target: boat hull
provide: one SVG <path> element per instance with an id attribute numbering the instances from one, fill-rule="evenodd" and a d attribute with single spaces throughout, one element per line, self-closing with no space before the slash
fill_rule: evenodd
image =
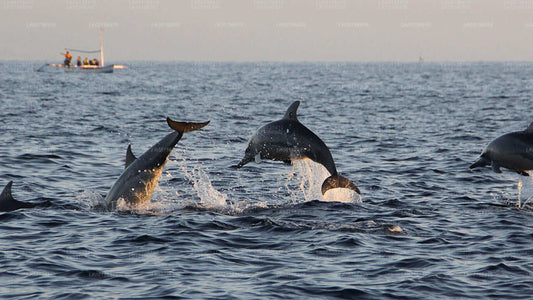
<path id="1" fill-rule="evenodd" d="M 79 67 L 75 66 L 67 67 L 63 67 L 65 71 L 66 72 L 87 73 L 113 73 L 114 69 L 114 65 L 107 65 L 102 67 L 94 66 L 85 66 Z"/>
<path id="2" fill-rule="evenodd" d="M 107 65 L 102 67 L 91 65 L 87 65 L 79 67 L 75 66 L 67 67 L 62 64 L 45 64 L 35 71 L 40 72 L 45 72 L 52 69 L 47 68 L 50 67 L 58 71 L 62 69 L 68 73 L 113 73 L 114 69 L 117 69 L 116 65 Z"/>

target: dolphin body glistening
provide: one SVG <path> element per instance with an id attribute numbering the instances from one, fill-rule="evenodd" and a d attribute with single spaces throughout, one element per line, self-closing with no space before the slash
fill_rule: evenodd
<path id="1" fill-rule="evenodd" d="M 494 172 L 499 173 L 503 172 L 499 169 L 502 167 L 509 169 L 525 176 L 530 176 L 526 171 L 533 170 L 533 121 L 526 130 L 522 131 L 514 132 L 503 135 L 493 140 L 482 153 L 480 157 L 475 163 L 470 166 L 470 169 L 491 165 Z"/>
<path id="2" fill-rule="evenodd" d="M 110 189 L 105 199 L 106 206 L 111 209 L 115 209 L 119 199 L 123 199 L 128 204 L 134 206 L 148 202 L 157 184 L 162 172 L 162 170 L 171 152 L 183 135 L 183 133 L 197 130 L 205 126 L 210 122 L 197 123 L 176 122 L 167 117 L 167 123 L 175 132 L 170 133 L 140 156 L 136 158 L 131 151 L 131 144 L 128 148 L 126 156 L 125 170 Z"/>
<path id="3" fill-rule="evenodd" d="M 0 212 L 8 212 L 23 208 L 32 208 L 36 206 L 36 205 L 32 203 L 28 203 L 15 200 L 12 195 L 11 189 L 13 182 L 14 181 L 10 181 L 5 187 L 0 195 Z"/>
<path id="4" fill-rule="evenodd" d="M 282 119 L 268 124 L 260 128 L 251 138 L 245 151 L 245 156 L 235 167 L 240 168 L 250 162 L 259 159 L 267 159 L 289 163 L 293 161 L 308 158 L 322 165 L 329 171 L 330 175 L 323 183 L 321 190 L 323 195 L 328 189 L 339 188 L 346 188 L 351 189 L 360 194 L 360 191 L 354 183 L 348 179 L 338 174 L 331 154 L 328 148 L 322 140 L 310 130 L 298 121 L 297 116 L 297 111 L 300 101 L 295 101 L 288 109 Z"/>

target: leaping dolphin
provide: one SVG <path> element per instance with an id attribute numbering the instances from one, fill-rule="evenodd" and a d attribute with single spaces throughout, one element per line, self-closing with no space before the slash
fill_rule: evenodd
<path id="1" fill-rule="evenodd" d="M 140 156 L 136 158 L 131 151 L 131 144 L 128 147 L 125 166 L 125 170 L 110 189 L 105 199 L 106 205 L 112 209 L 116 208 L 117 200 L 122 199 L 131 205 L 136 205 L 148 202 L 157 184 L 165 164 L 171 152 L 183 135 L 183 133 L 200 129 L 207 125 L 209 121 L 202 123 L 196 123 L 176 122 L 167 117 L 167 123 L 175 132 L 170 133 Z"/>
<path id="2" fill-rule="evenodd" d="M 506 168 L 525 176 L 530 176 L 526 171 L 533 170 L 533 121 L 526 130 L 522 131 L 514 132 L 503 135 L 490 142 L 486 149 L 482 152 L 481 156 L 475 163 L 470 166 L 470 169 L 491 165 L 494 172 L 501 173 L 500 167 Z"/>
<path id="3" fill-rule="evenodd" d="M 16 210 L 22 208 L 32 208 L 36 206 L 35 204 L 18 201 L 13 198 L 11 190 L 13 182 L 14 181 L 10 181 L 5 187 L 0 195 L 0 211 L 4 212 L 8 212 Z"/>
<path id="4" fill-rule="evenodd" d="M 339 188 L 346 188 L 351 189 L 360 194 L 358 187 L 350 180 L 338 174 L 331 154 L 328 148 L 322 140 L 310 130 L 298 121 L 297 116 L 297 111 L 300 101 L 295 101 L 287 110 L 282 119 L 268 124 L 260 128 L 251 138 L 245 151 L 245 156 L 235 167 L 240 168 L 253 160 L 268 159 L 290 163 L 295 160 L 308 158 L 322 165 L 328 170 L 331 175 L 323 182 L 321 190 L 323 195 L 328 189 Z"/>

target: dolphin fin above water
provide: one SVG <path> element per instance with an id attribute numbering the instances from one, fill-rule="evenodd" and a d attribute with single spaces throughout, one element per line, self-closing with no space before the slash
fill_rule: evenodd
<path id="1" fill-rule="evenodd" d="M 297 110 L 300 104 L 300 101 L 296 101 L 292 103 L 286 111 L 284 115 L 283 119 L 293 120 L 298 121 L 297 116 Z"/>
<path id="2" fill-rule="evenodd" d="M 191 123 L 174 121 L 167 117 L 167 124 L 175 131 L 166 135 L 166 136 L 136 159 L 128 146 L 126 157 L 126 168 L 110 189 L 105 199 L 105 203 L 109 208 L 114 209 L 119 199 L 123 199 L 128 205 L 136 205 L 149 202 L 152 194 L 159 181 L 163 168 L 167 161 L 170 154 L 174 147 L 182 137 L 184 133 L 200 129 L 207 125 L 209 121 L 201 123 Z"/>
<path id="3" fill-rule="evenodd" d="M 322 140 L 310 130 L 298 121 L 297 114 L 297 110 L 301 101 L 294 101 L 286 111 L 283 118 L 277 121 L 267 124 L 260 128 L 251 138 L 245 151 L 245 157 L 234 167 L 239 168 L 253 161 L 261 161 L 256 158 L 292 163 L 293 161 L 308 158 L 322 165 L 327 169 L 331 176 L 326 179 L 322 186 L 322 191 L 323 195 L 327 190 L 334 188 L 346 188 L 351 189 L 360 194 L 360 191 L 354 183 L 338 174 L 331 154 L 328 148 Z"/>
<path id="4" fill-rule="evenodd" d="M 132 163 L 138 158 L 133 154 L 133 153 L 131 149 L 131 144 L 129 144 L 127 149 L 125 163 L 125 169 Z"/>
<path id="5" fill-rule="evenodd" d="M 18 201 L 13 198 L 11 190 L 13 182 L 14 181 L 10 181 L 5 187 L 0 195 L 0 211 L 5 212 L 13 211 L 22 208 L 32 208 L 36 206 L 35 204 Z"/>

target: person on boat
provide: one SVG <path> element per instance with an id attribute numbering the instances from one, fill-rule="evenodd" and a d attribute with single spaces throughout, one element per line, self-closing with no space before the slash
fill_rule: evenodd
<path id="1" fill-rule="evenodd" d="M 86 57 L 83 62 L 83 65 L 89 65 L 89 61 L 87 57 Z"/>
<path id="2" fill-rule="evenodd" d="M 69 67 L 70 67 L 72 58 L 72 54 L 71 56 L 69 52 L 67 49 L 66 53 L 60 53 L 65 56 L 64 65 L 64 66 Z"/>
<path id="3" fill-rule="evenodd" d="M 80 67 L 82 66 L 82 61 L 80 56 L 78 56 L 77 61 L 77 66 Z"/>
<path id="4" fill-rule="evenodd" d="M 94 65 L 99 66 L 100 64 L 97 58 L 94 58 Z"/>

